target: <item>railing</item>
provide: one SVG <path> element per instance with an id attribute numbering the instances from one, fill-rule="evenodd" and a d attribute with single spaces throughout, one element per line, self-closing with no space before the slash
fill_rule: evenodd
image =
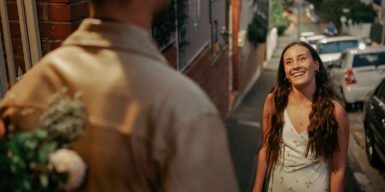
<path id="1" fill-rule="evenodd" d="M 26 71 L 30 70 L 34 65 L 38 62 L 42 55 L 41 51 L 40 36 L 38 25 L 37 13 L 35 0 L 16 0 L 18 10 L 19 20 L 21 36 L 24 58 L 24 63 Z M 15 64 L 14 59 L 10 29 L 8 17 L 8 13 L 6 0 L 0 0 L 0 10 L 4 41 L 5 53 L 7 55 L 4 55 L 4 51 L 2 47 L 3 43 L 0 37 L 0 86 L 1 84 L 0 95 L 1 97 L 6 93 L 8 89 L 12 87 L 22 75 L 21 73 L 16 74 Z M 6 70 L 6 65 L 7 63 L 8 70 Z M 10 79 L 8 81 L 7 75 Z M 6 61 L 3 59 L 6 58 Z"/>

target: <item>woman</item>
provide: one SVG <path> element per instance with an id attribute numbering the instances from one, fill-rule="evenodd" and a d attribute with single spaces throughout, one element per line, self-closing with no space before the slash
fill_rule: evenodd
<path id="1" fill-rule="evenodd" d="M 280 58 L 277 81 L 272 91 L 266 98 L 263 113 L 263 144 L 259 152 L 257 173 L 253 192 L 260 192 L 264 184 L 264 178 L 270 173 L 270 179 L 266 180 L 269 192 L 293 191 L 298 192 L 305 191 L 320 192 L 331 191 L 329 192 L 343 191 L 345 167 L 348 146 L 349 130 L 348 121 L 343 106 L 334 100 L 334 94 L 328 86 L 327 73 L 317 52 L 309 44 L 302 42 L 293 42 L 286 46 Z"/>

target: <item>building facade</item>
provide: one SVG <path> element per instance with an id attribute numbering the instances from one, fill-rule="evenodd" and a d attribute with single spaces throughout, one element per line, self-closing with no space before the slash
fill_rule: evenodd
<path id="1" fill-rule="evenodd" d="M 257 64 L 240 64 L 238 52 L 238 34 L 241 21 L 240 9 L 243 2 L 239 0 L 185 0 L 187 18 L 184 24 L 184 31 L 176 29 L 175 33 L 170 33 L 169 42 L 160 48 L 172 67 L 194 80 L 208 95 L 217 107 L 222 117 L 226 117 L 236 97 L 245 90 L 245 86 L 251 79 L 252 74 L 256 71 L 255 65 L 261 65 L 261 61 Z M 5 60 L 0 59 L 1 95 L 5 94 L 22 75 L 35 65 L 40 58 L 49 52 L 60 46 L 64 39 L 77 29 L 82 20 L 89 17 L 88 0 L 38 0 L 34 1 L 14 0 L 2 0 L 0 5 L 2 29 L 1 31 L 2 37 L 0 53 Z M 174 5 L 177 12 L 177 1 L 183 0 L 175 0 Z M 263 48 L 258 51 L 262 53 L 261 60 L 263 60 Z"/>

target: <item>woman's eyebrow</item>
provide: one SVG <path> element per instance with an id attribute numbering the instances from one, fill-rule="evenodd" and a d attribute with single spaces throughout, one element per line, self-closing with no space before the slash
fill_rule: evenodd
<path id="1" fill-rule="evenodd" d="M 306 56 L 306 54 L 300 54 L 296 57 L 305 56 Z"/>

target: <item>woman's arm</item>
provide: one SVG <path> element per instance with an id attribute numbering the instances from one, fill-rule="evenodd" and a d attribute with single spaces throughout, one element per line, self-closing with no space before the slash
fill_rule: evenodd
<path id="1" fill-rule="evenodd" d="M 342 105 L 335 101 L 334 100 L 335 110 L 335 116 L 338 123 L 338 139 L 339 147 L 334 153 L 333 158 L 329 160 L 329 167 L 331 175 L 330 180 L 330 192 L 344 192 L 344 183 L 345 167 L 349 141 L 349 123 L 344 109 Z"/>
<path id="2" fill-rule="evenodd" d="M 253 189 L 253 192 L 259 192 L 262 190 L 265 174 L 267 167 L 267 163 L 266 159 L 267 153 L 267 144 L 265 140 L 265 136 L 269 128 L 270 123 L 271 111 L 273 104 L 272 105 L 273 99 L 273 95 L 271 92 L 267 97 L 264 105 L 263 114 L 263 124 L 262 135 L 263 133 L 262 142 L 262 146 L 259 151 L 258 156 L 258 161 L 257 168 L 256 177 Z"/>

